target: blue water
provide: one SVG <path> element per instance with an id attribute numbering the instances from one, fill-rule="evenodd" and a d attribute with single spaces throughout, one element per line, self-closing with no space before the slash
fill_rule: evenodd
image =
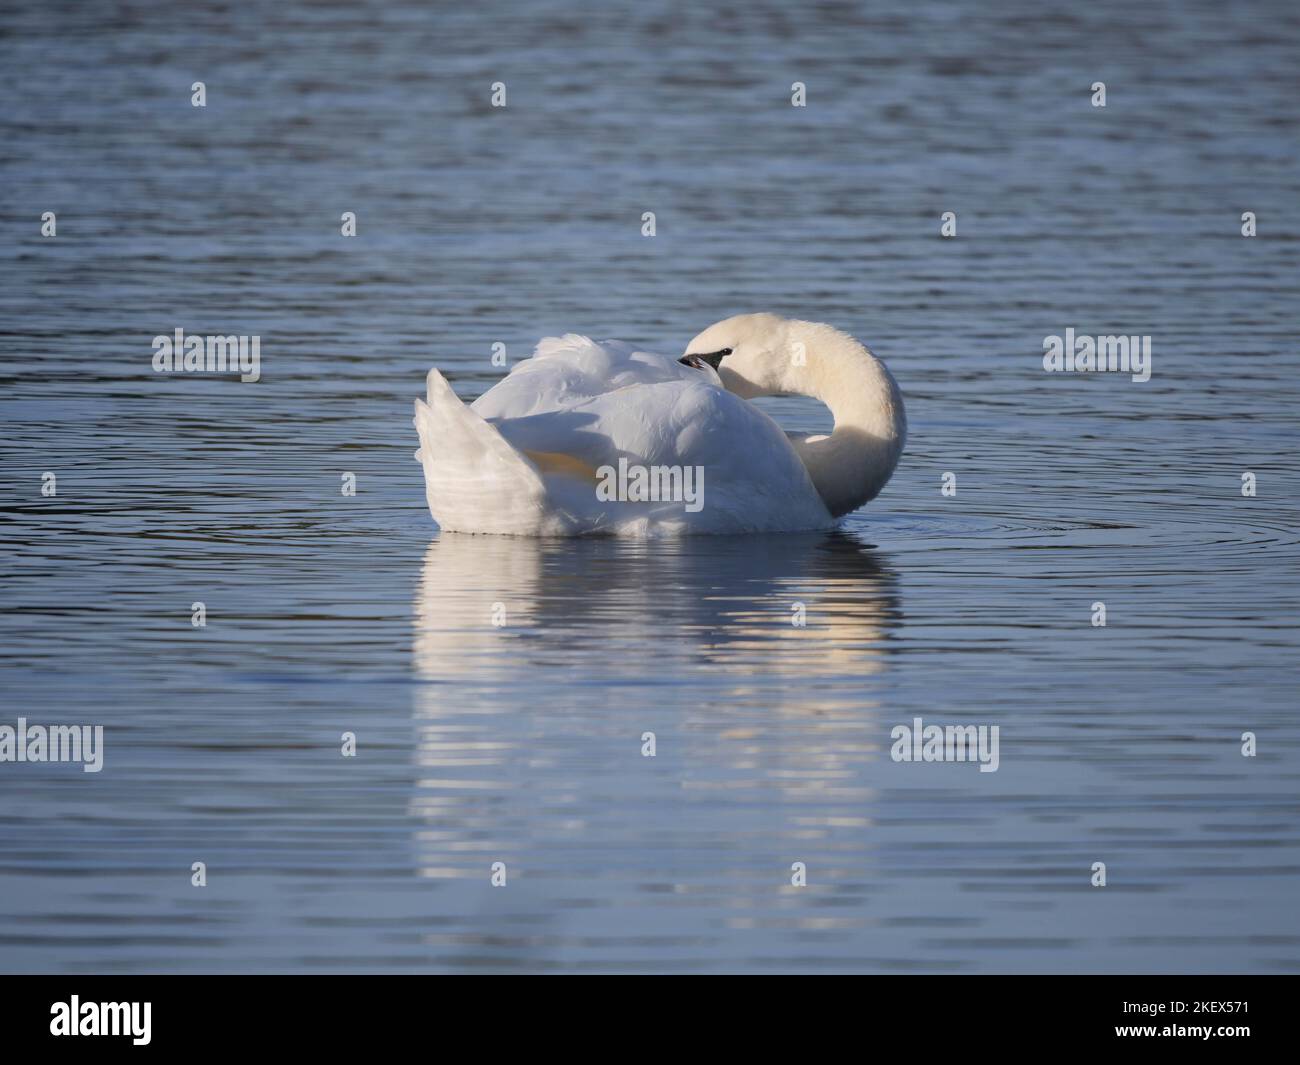
<path id="1" fill-rule="evenodd" d="M 1300 723 L 1297 719 L 1300 486 L 1296 455 L 1300 12 L 1291 4 L 1026 3 L 742 5 L 703 9 L 660 3 L 421 5 L 31 3 L 0 21 L 0 538 L 0 723 L 102 724 L 105 768 L 0 762 L 0 969 L 7 971 L 1294 971 L 1300 968 Z M 885 357 L 906 395 L 911 438 L 891 485 L 835 535 L 625 543 L 440 536 L 425 507 L 410 406 L 434 364 L 471 400 L 499 378 L 491 345 L 523 359 L 539 336 L 574 330 L 676 354 L 711 321 L 757 308 L 834 323 Z M 261 336 L 261 381 L 153 372 L 151 339 L 174 330 Z M 1067 330 L 1152 336 L 1153 378 L 1043 373 L 1043 337 Z M 892 761 L 890 729 L 914 720 L 1000 727 L 1000 767 Z M 788 428 L 826 428 L 825 411 L 784 399 L 766 405 Z M 790 107 L 791 82 L 807 83 L 808 107 Z M 939 237 L 942 212 L 957 213 L 957 238 Z M 358 236 L 340 236 L 341 212 L 357 213 Z M 1241 237 L 1241 212 L 1257 214 L 1258 237 Z"/>

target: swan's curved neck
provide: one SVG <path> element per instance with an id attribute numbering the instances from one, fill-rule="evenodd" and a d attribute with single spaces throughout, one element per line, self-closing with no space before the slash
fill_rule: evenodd
<path id="1" fill-rule="evenodd" d="M 809 396 L 826 404 L 835 419 L 831 435 L 791 440 L 831 515 L 837 517 L 852 511 L 876 496 L 891 476 L 901 453 L 907 432 L 901 393 L 885 366 L 859 342 L 831 327 L 813 323 L 790 322 L 787 342 L 792 355 L 779 391 Z"/>

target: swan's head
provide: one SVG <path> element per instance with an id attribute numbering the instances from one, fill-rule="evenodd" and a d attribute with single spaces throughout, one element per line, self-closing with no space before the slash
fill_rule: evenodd
<path id="1" fill-rule="evenodd" d="M 679 361 L 683 364 L 700 368 L 706 365 L 716 370 L 725 389 L 747 399 L 797 390 L 791 378 L 791 369 L 800 363 L 799 347 L 788 342 L 789 321 L 769 312 L 735 316 L 716 323 L 696 336 L 687 346 L 686 353 Z"/>
<path id="2" fill-rule="evenodd" d="M 700 369 L 715 369 L 723 387 L 745 399 L 769 395 L 790 394 L 809 396 L 828 405 L 836 425 L 831 435 L 795 436 L 790 441 L 832 516 L 839 517 L 874 497 L 889 479 L 899 459 L 906 436 L 906 421 L 901 393 L 886 367 L 861 342 L 829 325 L 762 313 L 736 316 L 717 323 L 695 337 L 680 362 Z"/>

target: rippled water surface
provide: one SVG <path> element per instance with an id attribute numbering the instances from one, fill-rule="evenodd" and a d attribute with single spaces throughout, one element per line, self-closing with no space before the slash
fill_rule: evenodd
<path id="1" fill-rule="evenodd" d="M 43 3 L 5 12 L 0 35 L 0 414 L 3 424 L 0 722 L 103 724 L 105 767 L 0 763 L 0 969 L 28 971 L 230 970 L 1293 971 L 1300 969 L 1300 783 L 1296 611 L 1300 596 L 1296 210 L 1300 19 L 1293 4 L 776 4 L 188 5 Z M 674 353 L 712 320 L 753 308 L 829 321 L 859 335 L 887 360 L 905 392 L 912 432 L 903 463 L 884 494 L 831 535 L 636 543 L 439 536 L 425 507 L 410 406 L 436 364 L 468 400 L 496 381 L 492 344 L 522 359 L 539 336 L 574 330 Z M 174 330 L 262 336 L 261 382 L 153 373 L 151 338 Z M 1042 338 L 1065 331 L 1152 335 L 1153 378 L 1044 374 Z M 914 720 L 1000 727 L 1000 766 L 894 763 L 889 730 Z M 789 428 L 825 428 L 825 412 L 784 399 L 766 405 Z M 941 212 L 957 212 L 958 238 L 939 238 Z M 808 107 L 790 107 L 791 82 L 807 83 Z M 1259 236 L 1240 236 L 1241 212 L 1257 213 Z M 358 236 L 340 236 L 341 212 L 357 212 Z M 57 213 L 57 237 L 40 236 L 41 212 Z M 494 81 L 507 83 L 508 107 L 489 106 Z"/>

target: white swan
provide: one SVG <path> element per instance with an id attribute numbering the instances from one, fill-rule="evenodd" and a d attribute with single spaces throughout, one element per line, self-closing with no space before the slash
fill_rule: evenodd
<path id="1" fill-rule="evenodd" d="M 721 321 L 696 336 L 680 360 L 642 352 L 615 340 L 599 343 L 575 334 L 541 340 L 534 354 L 468 407 L 435 368 L 427 376 L 427 400 L 414 403 L 429 509 L 442 530 L 525 535 L 606 534 L 636 536 L 685 533 L 780 532 L 826 528 L 879 493 L 896 467 L 907 433 L 901 393 L 886 367 L 858 341 L 827 325 L 749 313 Z M 827 404 L 836 419 L 830 435 L 787 434 L 749 399 L 778 393 L 810 396 Z"/>

